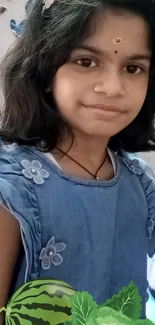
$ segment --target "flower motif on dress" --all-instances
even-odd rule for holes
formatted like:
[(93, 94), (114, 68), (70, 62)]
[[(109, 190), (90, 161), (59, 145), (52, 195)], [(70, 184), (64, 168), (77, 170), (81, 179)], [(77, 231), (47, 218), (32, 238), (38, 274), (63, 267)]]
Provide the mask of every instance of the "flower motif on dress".
[(140, 175), (142, 174), (142, 171), (140, 167), (139, 160), (137, 159), (130, 160), (125, 158), (123, 158), (123, 160), (125, 164), (129, 169), (130, 170), (135, 174)]
[(6, 151), (8, 151), (12, 146), (13, 145), (7, 144), (2, 144), (2, 148)]
[(43, 14), (45, 10), (49, 9), (54, 2), (56, 0), (43, 0), (43, 7), (42, 12)]
[(25, 168), (22, 171), (22, 173), (25, 177), (29, 179), (33, 179), (34, 183), (38, 184), (39, 185), (44, 183), (44, 179), (48, 178), (49, 177), (49, 173), (46, 170), (42, 169), (42, 166), (40, 162), (36, 160), (34, 160), (31, 162), (27, 160), (23, 160), (21, 163), (21, 165)]
[(139, 160), (138, 159), (134, 159), (133, 161), (132, 159), (132, 163), (131, 166), (130, 166), (135, 174), (141, 175), (142, 173), (142, 171), (140, 167)]
[(45, 270), (49, 270), (51, 266), (52, 263), (54, 266), (58, 266), (63, 262), (63, 258), (61, 254), (58, 254), (61, 252), (65, 250), (66, 246), (65, 244), (61, 242), (62, 243), (55, 243), (55, 237), (53, 236), (48, 242), (46, 246), (41, 251), (39, 258), (41, 261), (42, 268)]

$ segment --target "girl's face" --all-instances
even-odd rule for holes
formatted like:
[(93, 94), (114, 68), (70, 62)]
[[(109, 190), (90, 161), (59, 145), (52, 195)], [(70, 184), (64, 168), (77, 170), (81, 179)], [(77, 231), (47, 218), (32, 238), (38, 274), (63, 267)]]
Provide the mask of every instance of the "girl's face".
[[(146, 97), (148, 87), (150, 66), (151, 62), (151, 51), (149, 48), (149, 28), (144, 19), (136, 15), (122, 11), (115, 13), (111, 9), (106, 9), (104, 15), (98, 14), (95, 19), (96, 28), (95, 33), (81, 42), (80, 47), (73, 50), (68, 61), (58, 69), (52, 85), (54, 98), (57, 106), (65, 120), (67, 120), (74, 130), (86, 135), (109, 138), (119, 132), (131, 123), (136, 117), (141, 109)], [(116, 44), (118, 36), (118, 44)]]

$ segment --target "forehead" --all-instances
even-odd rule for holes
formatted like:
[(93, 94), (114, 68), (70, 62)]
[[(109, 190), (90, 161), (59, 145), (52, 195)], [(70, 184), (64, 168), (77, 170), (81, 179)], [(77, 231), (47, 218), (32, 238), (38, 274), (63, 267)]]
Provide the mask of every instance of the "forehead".
[[(88, 36), (81, 42), (87, 45), (92, 45), (97, 47), (106, 51), (110, 51), (114, 49), (121, 50), (127, 54), (134, 51), (140, 51), (151, 52), (150, 43), (150, 32), (148, 23), (146, 22), (144, 18), (132, 13), (125, 11), (120, 10), (115, 11), (110, 9), (106, 9), (103, 13), (96, 13), (90, 22), (90, 30), (94, 31)], [(113, 40), (117, 38), (117, 37), (121, 37), (124, 41), (118, 45), (114, 45)]]

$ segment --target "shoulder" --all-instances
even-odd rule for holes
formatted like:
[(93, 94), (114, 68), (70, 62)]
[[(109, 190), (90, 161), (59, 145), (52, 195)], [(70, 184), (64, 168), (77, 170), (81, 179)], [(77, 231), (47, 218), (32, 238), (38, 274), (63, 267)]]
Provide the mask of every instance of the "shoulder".
[(22, 162), (23, 151), (21, 148), (17, 147), (14, 145), (9, 145), (1, 144), (0, 149), (0, 176), (1, 182), (6, 181), (11, 183), (16, 182), (16, 188), (18, 184), (18, 181), (20, 186), (21, 181), (25, 181), (24, 180), (22, 176), (22, 166), (21, 162)]
[(150, 179), (150, 180), (154, 181), (155, 180), (155, 176), (152, 169), (140, 155), (136, 153), (129, 153), (125, 151), (122, 150), (120, 154), (122, 158), (123, 162), (128, 168), (130, 170), (135, 174), (140, 175), (147, 175)]
[(26, 207), (30, 207), (34, 206), (34, 201), (36, 205), (37, 203), (36, 190), (35, 186), (39, 186), (41, 190), (45, 187), (42, 186), (47, 178), (49, 177), (49, 171), (45, 170), (41, 159), (36, 154), (36, 149), (25, 147), (27, 146), (19, 146), (14, 144), (10, 146), (2, 145), (0, 147), (0, 202), (8, 201), (8, 205), (11, 201), (11, 205), (18, 205), (18, 210), (24, 211)]
[(124, 151), (121, 152), (121, 157), (123, 162), (128, 169), (133, 174), (137, 175), (138, 179), (140, 182), (146, 195), (148, 201), (148, 194), (151, 194), (151, 192), (154, 196), (155, 190), (155, 175), (152, 169), (147, 163), (139, 154), (133, 153), (128, 153)]
[(45, 164), (42, 158), (43, 154), (41, 152), (38, 154), (39, 151), (34, 147), (23, 146), (19, 146), (15, 144), (9, 145), (7, 145), (1, 142), (0, 147), (0, 177), (7, 178), (8, 180), (12, 178), (16, 178), (20, 183), (21, 179), (26, 184), (28, 180), (32, 180), (31, 184), (32, 183), (37, 184), (39, 185), (44, 183), (44, 179), (48, 178), (49, 176), (49, 172), (45, 170), (44, 170), (42, 165), (46, 165)]
[[(3, 201), (7, 207), (7, 202), (12, 202), (11, 205), (12, 206), (16, 204), (19, 208), (17, 209), (24, 211), (24, 207), (27, 200), (28, 199), (34, 197), (35, 193), (34, 194), (33, 182), (30, 182), (31, 178), (33, 181), (33, 171), (31, 171), (32, 163), (34, 160), (33, 151), (29, 152), (26, 148), (15, 145), (6, 145), (2, 144), (0, 147), (0, 202)], [(36, 160), (36, 162), (40, 162)]]

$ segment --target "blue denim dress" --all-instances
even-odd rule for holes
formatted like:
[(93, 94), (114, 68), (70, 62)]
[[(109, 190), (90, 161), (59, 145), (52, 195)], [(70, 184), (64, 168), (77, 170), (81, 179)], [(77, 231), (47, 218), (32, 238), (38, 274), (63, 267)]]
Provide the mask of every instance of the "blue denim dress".
[(94, 297), (98, 303), (102, 303), (120, 290), (123, 286), (128, 285), (132, 279), (138, 287), (143, 300), (143, 310), (142, 317), (145, 317), (147, 283), (147, 259), (155, 254), (155, 183), (150, 169), (144, 162), (133, 155), (122, 152), (115, 156), (117, 168), (117, 172), (114, 178), (108, 181), (84, 180), (70, 176), (60, 169), (41, 152), (34, 147), (12, 145), (11, 147), (0, 149), (0, 203), (10, 211), (20, 223), (21, 233), (24, 250), (23, 258), (20, 264), (14, 289), (15, 290), (26, 281), (39, 278), (57, 278), (65, 281), (77, 290), (89, 291)]

